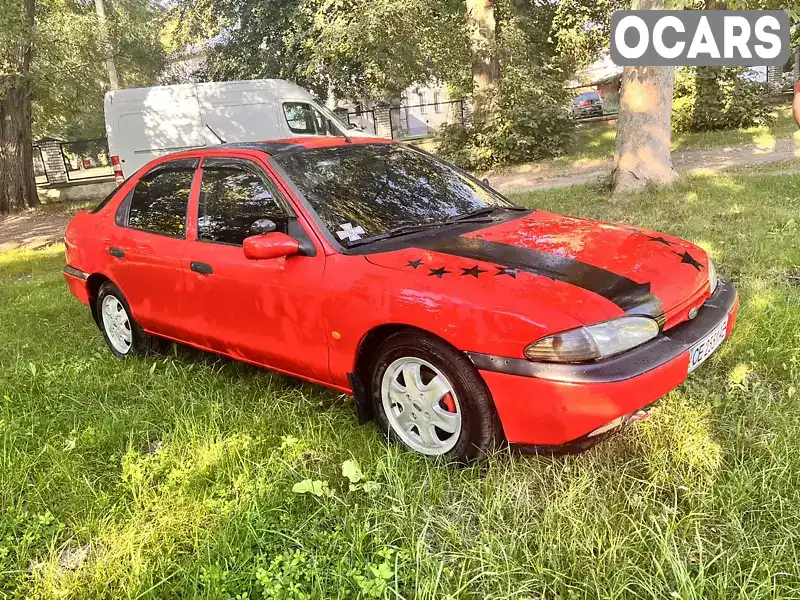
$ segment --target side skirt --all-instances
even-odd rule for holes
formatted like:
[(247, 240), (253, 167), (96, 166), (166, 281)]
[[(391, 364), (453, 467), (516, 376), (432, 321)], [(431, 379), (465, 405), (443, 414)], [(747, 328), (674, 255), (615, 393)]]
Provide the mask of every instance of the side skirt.
[(232, 360), (249, 364), (275, 372), (290, 376), (353, 396), (353, 391), (343, 386), (336, 385), (332, 383), (316, 379), (261, 363), (210, 348), (194, 343), (146, 330), (145, 332), (155, 337), (171, 341), (217, 355), (223, 356)]

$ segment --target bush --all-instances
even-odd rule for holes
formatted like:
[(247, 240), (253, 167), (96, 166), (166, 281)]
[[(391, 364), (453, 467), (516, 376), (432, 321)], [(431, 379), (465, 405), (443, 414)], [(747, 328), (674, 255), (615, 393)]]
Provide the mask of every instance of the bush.
[(769, 89), (764, 85), (747, 79), (744, 74), (746, 70), (740, 67), (700, 67), (696, 68), (684, 67), (677, 72), (675, 83), (675, 99), (673, 103), (672, 128), (674, 132), (692, 132), (742, 128), (767, 125), (774, 119), (773, 111), (769, 101)]
[(438, 150), (439, 155), (465, 169), (478, 170), (562, 155), (570, 144), (574, 130), (574, 123), (566, 108), (567, 103), (563, 90), (559, 87), (551, 91), (535, 86), (516, 83), (510, 78), (500, 85), (497, 91), (485, 94), (480, 100), (481, 111), (473, 116), (472, 124), (464, 125), (460, 124), (443, 126), (440, 130), (441, 144)]

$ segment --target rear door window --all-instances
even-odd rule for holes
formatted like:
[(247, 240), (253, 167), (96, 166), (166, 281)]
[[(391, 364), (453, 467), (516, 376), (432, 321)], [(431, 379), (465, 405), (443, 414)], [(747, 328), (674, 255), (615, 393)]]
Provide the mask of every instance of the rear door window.
[(248, 161), (232, 159), (206, 159), (203, 164), (203, 171), (198, 211), (198, 239), (202, 241), (236, 245), (241, 245), (246, 237), (254, 234), (253, 225), (258, 221), (265, 219), (273, 221), (277, 226), (275, 230), (283, 233), (287, 232), (289, 214), (275, 187), (257, 167)]
[(196, 158), (189, 161), (184, 160), (161, 164), (148, 173), (137, 183), (131, 198), (127, 221), (128, 227), (170, 237), (185, 238), (186, 216), (192, 181), (197, 163)]
[(300, 134), (325, 135), (328, 133), (328, 120), (318, 110), (308, 103), (300, 102), (287, 102), (283, 104), (283, 110), (289, 129), (294, 133)]

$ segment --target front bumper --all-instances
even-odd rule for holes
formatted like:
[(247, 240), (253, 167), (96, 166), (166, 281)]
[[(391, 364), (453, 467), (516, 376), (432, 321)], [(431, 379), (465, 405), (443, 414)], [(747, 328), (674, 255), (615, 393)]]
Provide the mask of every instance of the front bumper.
[(577, 119), (586, 118), (595, 116), (599, 116), (603, 115), (603, 106), (593, 106), (588, 108), (578, 109), (574, 112)]
[(490, 389), (508, 441), (516, 444), (558, 445), (574, 441), (618, 418), (632, 413), (650, 404), (682, 383), (687, 378), (689, 362), (689, 348), (715, 329), (723, 319), (727, 319), (726, 339), (730, 336), (736, 321), (739, 305), (737, 292), (731, 283), (720, 281), (714, 294), (704, 303), (695, 319), (673, 327), (648, 343), (618, 356), (588, 364), (537, 363), (522, 359), (499, 357), (474, 353), (469, 354)]

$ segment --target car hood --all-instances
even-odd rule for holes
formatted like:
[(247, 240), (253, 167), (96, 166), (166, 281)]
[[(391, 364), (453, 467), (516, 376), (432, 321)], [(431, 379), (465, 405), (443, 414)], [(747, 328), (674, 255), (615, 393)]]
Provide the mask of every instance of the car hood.
[(537, 211), (530, 214), (462, 235), (441, 234), (409, 240), (409, 246), (401, 250), (369, 255), (366, 259), (375, 264), (443, 281), (459, 282), (454, 289), (463, 289), (462, 282), (478, 280), (494, 289), (523, 295), (549, 293), (548, 300), (561, 302), (580, 321), (588, 323), (625, 313), (651, 316), (667, 327), (676, 324), (677, 315), (702, 302), (709, 295), (707, 254), (699, 247), (674, 237), (628, 226)]

